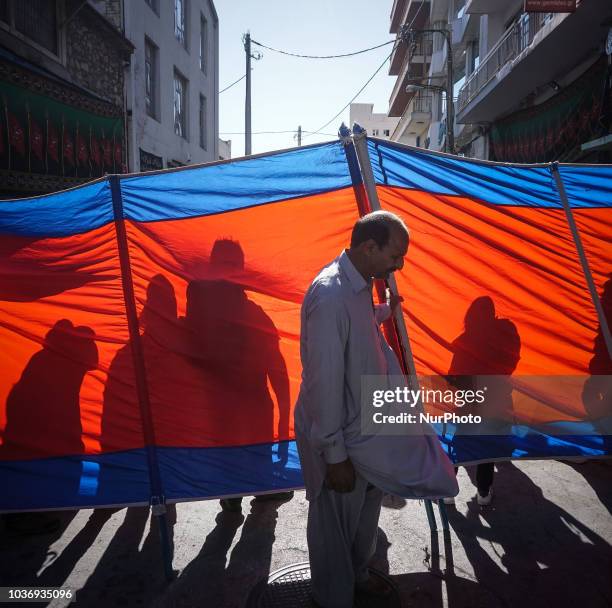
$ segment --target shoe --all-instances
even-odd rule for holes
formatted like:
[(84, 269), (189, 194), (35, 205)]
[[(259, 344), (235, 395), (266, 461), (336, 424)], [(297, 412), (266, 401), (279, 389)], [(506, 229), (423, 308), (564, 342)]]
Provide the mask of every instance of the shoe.
[(454, 506), (455, 504), (455, 497), (444, 497), (442, 500), (445, 505), (450, 505)]
[(480, 491), (478, 491), (477, 496), (477, 502), (479, 506), (487, 506), (491, 504), (493, 494), (492, 489), (489, 489), (488, 493), (484, 496), (480, 494)]

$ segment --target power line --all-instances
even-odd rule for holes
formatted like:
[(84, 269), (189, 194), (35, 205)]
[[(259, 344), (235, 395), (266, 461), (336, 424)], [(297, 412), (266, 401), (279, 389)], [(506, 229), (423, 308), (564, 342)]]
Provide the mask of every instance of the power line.
[(220, 91), (219, 90), (219, 94), (220, 94), (226, 91), (242, 80), (246, 77), (246, 74), (242, 76), (237, 80)]
[[(401, 36), (394, 41), (395, 43), (391, 52), (373, 74), (353, 97), (335, 116), (314, 132), (308, 132), (308, 134), (304, 136), (304, 139), (312, 135), (317, 134), (321, 131), (342, 114), (370, 83), (382, 68), (393, 53), (397, 47), (398, 44), (402, 42)], [(421, 0), (421, 3), (408, 27), (409, 30), (414, 23), (422, 8), (426, 0)]]
[(394, 47), (390, 54), (386, 57), (382, 63), (372, 75), (360, 89), (344, 107), (334, 116), (317, 130), (313, 132), (309, 132), (304, 138), (319, 133), (343, 113), (350, 105), (361, 93), (365, 89), (378, 73), (384, 66), (393, 53), (396, 47), (394, 44)]
[[(252, 132), (253, 135), (270, 134), (282, 134), (297, 133), (297, 129), (291, 129), (293, 130), (266, 131)], [(337, 137), (337, 134), (323, 133), (317, 132), (317, 133), (309, 131), (303, 130), (301, 132), (313, 135), (316, 134), (333, 137)], [(219, 135), (244, 135), (246, 132), (219, 132)]]
[(318, 55), (313, 55), (299, 54), (281, 50), (266, 45), (252, 39), (251, 43), (261, 47), (284, 55), (301, 58), (314, 59), (332, 59), (353, 56), (374, 50), (395, 42), (394, 40), (391, 40), (376, 46), (354, 52), (335, 55), (326, 55), (322, 56)]

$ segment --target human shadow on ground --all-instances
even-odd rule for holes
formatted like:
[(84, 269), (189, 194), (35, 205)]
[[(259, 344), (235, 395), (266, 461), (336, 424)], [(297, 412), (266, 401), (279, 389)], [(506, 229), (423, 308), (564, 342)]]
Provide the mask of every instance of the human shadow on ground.
[[(263, 579), (267, 578), (270, 572), (272, 553), (278, 516), (278, 508), (283, 501), (258, 502), (253, 499), (250, 503), (250, 511), (246, 517), (241, 513), (220, 511), (215, 520), (216, 525), (207, 536), (203, 545), (197, 556), (190, 562), (177, 579), (169, 586), (165, 595), (154, 605), (159, 606), (184, 606), (188, 605), (217, 606), (227, 608), (242, 608), (252, 588)], [(238, 541), (234, 543), (239, 533)]]
[[(540, 488), (519, 468), (509, 462), (498, 464), (499, 479), (496, 504), (481, 509), (473, 498), (465, 514), (453, 509), (449, 510), (449, 521), (463, 548), (482, 590), (490, 596), (486, 606), (540, 606), (547, 605), (564, 606), (587, 605), (591, 607), (611, 605), (612, 589), (609, 574), (612, 563), (612, 553), (609, 543), (564, 509), (546, 498)], [(456, 587), (451, 578), (447, 582), (448, 606), (470, 606), (464, 590)]]
[[(131, 507), (125, 510), (124, 518), (85, 584), (76, 594), (76, 602), (88, 606), (151, 606), (156, 598), (164, 593), (167, 583), (163, 576), (162, 559), (157, 518), (153, 517), (145, 537), (150, 510), (148, 507)], [(176, 519), (175, 505), (168, 505), (168, 517), (171, 539)], [(107, 516), (110, 510), (105, 510), (101, 514), (93, 513), (92, 518)]]

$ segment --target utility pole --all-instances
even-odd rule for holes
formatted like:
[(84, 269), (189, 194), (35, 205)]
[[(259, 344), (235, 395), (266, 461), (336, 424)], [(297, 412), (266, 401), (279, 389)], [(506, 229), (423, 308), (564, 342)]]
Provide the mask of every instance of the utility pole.
[(455, 154), (454, 135), (454, 119), (453, 74), (453, 52), (450, 32), (446, 31), (444, 35), (447, 45), (447, 128), (447, 151), (451, 154)]
[(302, 130), (301, 126), (302, 125), (298, 126), (297, 136), (298, 146), (299, 148), (301, 145), (302, 134)]
[(250, 32), (247, 32), (244, 38), (244, 45), (246, 56), (246, 87), (245, 110), (245, 155), (251, 155), (251, 139), (252, 135), (251, 128), (251, 41)]
[(251, 142), (252, 135), (251, 122), (251, 59), (260, 60), (263, 55), (259, 52), (251, 53), (251, 39), (250, 32), (247, 32), (243, 37), (244, 46), (246, 55), (246, 86), (245, 109), (245, 155), (251, 155), (252, 151)]
[(412, 44), (415, 35), (422, 35), (426, 33), (437, 33), (443, 35), (447, 46), (447, 68), (446, 87), (439, 86), (420, 83), (407, 85), (406, 91), (411, 87), (435, 90), (440, 92), (445, 89), (446, 97), (446, 151), (451, 154), (455, 154), (454, 131), (454, 110), (453, 87), (453, 54), (451, 36), (450, 30), (444, 29), (416, 29), (404, 27), (401, 32), (401, 36), (404, 42), (409, 45)]

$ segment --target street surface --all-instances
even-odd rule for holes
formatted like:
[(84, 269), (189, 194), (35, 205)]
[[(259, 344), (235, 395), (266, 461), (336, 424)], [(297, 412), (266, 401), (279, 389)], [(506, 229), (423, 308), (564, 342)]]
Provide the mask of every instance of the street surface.
[[(386, 498), (381, 517), (377, 551), (373, 566), (390, 575), (400, 589), (404, 608), (448, 607), (456, 608), (607, 607), (612, 605), (612, 461), (593, 461), (581, 464), (551, 461), (501, 463), (495, 478), (493, 506), (482, 508), (476, 506), (474, 486), (464, 468), (459, 473), (461, 491), (455, 508), (448, 508), (451, 531), (446, 543), (442, 531), (431, 536), (422, 502)], [(46, 535), (20, 537), (0, 531), (1, 585), (8, 586), (61, 586), (75, 588), (77, 607), (170, 607), (243, 608), (251, 588), (271, 571), (308, 560), (305, 532), (307, 505), (303, 492), (297, 492), (292, 502), (251, 504), (251, 498), (243, 500), (243, 515), (221, 513), (217, 500), (178, 504), (173, 528), (175, 581), (167, 585), (164, 580), (157, 529), (150, 527), (147, 508), (63, 512), (60, 530)], [(57, 601), (49, 606), (68, 605)]]

